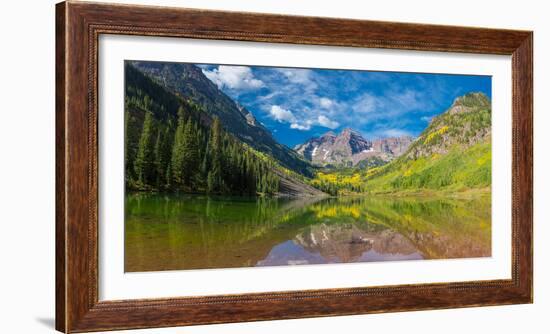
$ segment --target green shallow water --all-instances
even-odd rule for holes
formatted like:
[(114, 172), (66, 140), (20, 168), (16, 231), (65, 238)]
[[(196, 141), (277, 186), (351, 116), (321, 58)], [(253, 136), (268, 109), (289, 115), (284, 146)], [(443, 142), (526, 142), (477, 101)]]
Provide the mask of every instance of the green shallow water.
[(490, 195), (474, 199), (357, 197), (292, 199), (276, 198), (213, 197), (196, 195), (130, 194), (126, 196), (125, 249), (125, 272), (287, 265), (460, 258), (483, 257), (491, 256), (491, 218)]

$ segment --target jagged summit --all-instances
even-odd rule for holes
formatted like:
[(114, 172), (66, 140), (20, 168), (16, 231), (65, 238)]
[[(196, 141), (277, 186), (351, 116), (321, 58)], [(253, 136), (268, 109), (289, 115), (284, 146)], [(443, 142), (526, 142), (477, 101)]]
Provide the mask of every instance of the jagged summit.
[(327, 132), (320, 137), (335, 137), (337, 136), (336, 133), (333, 132), (333, 131), (329, 131)]
[(456, 98), (453, 103), (452, 107), (460, 105), (467, 107), (474, 107), (472, 106), (480, 107), (484, 107), (489, 108), (491, 105), (489, 98), (485, 94), (481, 92), (472, 92)]
[(404, 152), (412, 142), (413, 138), (408, 136), (378, 139), (373, 141), (365, 138), (357, 130), (350, 128), (345, 128), (337, 136), (332, 130), (319, 137), (312, 138), (304, 143), (295, 147), (295, 151), (300, 154), (306, 159), (318, 165), (335, 165), (354, 166), (366, 160), (374, 159), (380, 163), (391, 160)]
[(351, 134), (349, 135), (353, 134), (360, 135), (359, 131), (352, 129), (354, 128), (347, 127), (345, 128), (341, 131), (341, 135), (346, 135)]
[(446, 154), (452, 147), (468, 147), (478, 143), (486, 142), (491, 135), (491, 102), (485, 94), (481, 93), (470, 93), (456, 98), (450, 108), (443, 113), (433, 118), (429, 125), (420, 135), (417, 141), (411, 146), (405, 156), (414, 159), (429, 156), (433, 154)]

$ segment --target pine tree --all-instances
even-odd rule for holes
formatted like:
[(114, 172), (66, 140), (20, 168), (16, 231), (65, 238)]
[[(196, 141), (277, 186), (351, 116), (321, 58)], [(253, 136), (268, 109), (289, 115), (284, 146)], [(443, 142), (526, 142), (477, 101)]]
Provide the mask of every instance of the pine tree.
[(154, 122), (152, 112), (146, 112), (141, 135), (139, 142), (137, 155), (135, 163), (135, 170), (138, 178), (138, 182), (143, 186), (150, 185), (153, 183), (155, 173), (154, 162)]
[[(198, 119), (201, 112), (200, 107), (181, 100), (176, 119), (168, 113), (168, 106), (154, 101), (143, 91), (135, 87), (128, 87), (125, 103), (126, 150), (125, 155), (126, 167), (126, 178), (128, 189), (141, 190), (177, 190), (242, 195), (273, 194), (277, 192), (279, 187), (279, 177), (272, 171), (277, 167), (229, 133), (223, 130), (220, 120), (214, 117), (210, 128), (204, 127)], [(132, 112), (145, 112), (143, 123), (139, 124), (141, 117), (132, 115)], [(327, 184), (322, 186), (334, 192), (334, 186)], [(154, 117), (158, 114), (159, 120)]]
[(165, 188), (167, 189), (171, 189), (172, 185), (172, 176), (171, 167), (171, 163), (168, 163), (167, 166), (165, 176), (166, 183), (165, 184)]
[(183, 135), (183, 168), (185, 172), (183, 176), (183, 180), (185, 185), (189, 186), (193, 186), (195, 180), (195, 176), (198, 172), (199, 164), (199, 158), (198, 143), (194, 129), (192, 120), (189, 120), (186, 125)]
[(208, 172), (207, 179), (207, 192), (210, 193), (214, 193), (217, 189), (217, 177), (213, 171), (212, 170)]
[(171, 165), (171, 173), (172, 185), (179, 188), (183, 184), (185, 176), (184, 163), (184, 137), (185, 129), (186, 125), (184, 119), (184, 111), (181, 106), (178, 111), (178, 121), (177, 126), (174, 137), (174, 142), (172, 146)]
[(197, 149), (198, 154), (197, 161), (197, 171), (195, 174), (195, 179), (197, 188), (203, 189), (206, 178), (204, 175), (204, 165), (206, 154), (207, 144), (204, 139), (204, 136), (202, 128), (197, 121), (194, 128), (195, 134), (195, 138)]
[(205, 146), (204, 151), (202, 158), (200, 170), (202, 176), (205, 181), (206, 181), (209, 168), (209, 154), (210, 148), (209, 141), (207, 141)]
[(156, 179), (155, 184), (158, 189), (163, 187), (164, 179), (163, 181), (164, 173), (163, 167), (162, 144), (163, 138), (161, 130), (157, 131), (157, 135), (154, 148), (154, 162), (156, 173)]
[(133, 180), (134, 172), (133, 174), (134, 161), (130, 146), (131, 141), (129, 136), (130, 126), (129, 128), (130, 120), (129, 103), (130, 102), (126, 101), (125, 106), (125, 111), (126, 109), (124, 121), (125, 130), (125, 145), (124, 143), (125, 151), (125, 176), (127, 184), (131, 180)]
[(207, 181), (208, 192), (220, 192), (222, 189), (221, 175), (222, 167), (222, 155), (221, 151), (222, 147), (222, 133), (221, 124), (219, 118), (215, 117), (213, 121), (210, 136), (209, 144), (210, 148), (211, 162), (210, 170), (208, 174)]
[(170, 177), (167, 173), (168, 168), (170, 164), (171, 145), (172, 145), (170, 137), (170, 130), (168, 126), (164, 130), (160, 129), (157, 130), (157, 138), (155, 144), (154, 154), (155, 158), (156, 180), (156, 184), (157, 190), (164, 190), (167, 186), (168, 181)]

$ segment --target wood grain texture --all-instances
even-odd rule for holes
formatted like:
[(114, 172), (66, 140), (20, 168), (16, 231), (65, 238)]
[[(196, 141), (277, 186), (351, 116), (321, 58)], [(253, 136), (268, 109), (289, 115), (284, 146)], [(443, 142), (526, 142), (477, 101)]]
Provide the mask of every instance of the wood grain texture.
[[(56, 327), (59, 331), (72, 332), (155, 327), (337, 315), (373, 313), (532, 302), (532, 218), (533, 146), (532, 139), (533, 69), (532, 32), (521, 31), (291, 16), (74, 2), (69, 1), (57, 5), (56, 12), (56, 293)], [(513, 158), (512, 257), (512, 279), (504, 280), (299, 291), (235, 295), (116, 301), (98, 301), (97, 214), (98, 210), (97, 159), (97, 45), (100, 34), (116, 34), (304, 44), (511, 55), (513, 78)]]
[(66, 182), (65, 173), (65, 148), (66, 129), (65, 122), (66, 83), (65, 80), (65, 52), (66, 46), (65, 39), (66, 33), (65, 29), (66, 25), (65, 16), (65, 4), (61, 3), (56, 8), (56, 263), (56, 321), (55, 325), (58, 330), (63, 330), (66, 328), (65, 295), (66, 297), (65, 288), (67, 283), (65, 275), (66, 245), (66, 238), (65, 233), (66, 229), (65, 210), (65, 191), (64, 187)]

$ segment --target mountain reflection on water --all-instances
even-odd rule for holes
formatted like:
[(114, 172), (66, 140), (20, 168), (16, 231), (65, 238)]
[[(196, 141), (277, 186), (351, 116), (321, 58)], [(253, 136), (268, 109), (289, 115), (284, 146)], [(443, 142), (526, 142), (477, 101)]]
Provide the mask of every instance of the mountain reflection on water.
[(258, 262), (258, 266), (298, 264), (343, 263), (419, 259), (423, 258), (411, 242), (401, 235), (388, 229), (376, 232), (366, 232), (353, 225), (346, 224), (341, 226), (328, 226), (324, 224), (319, 224), (311, 227), (306, 231), (298, 235), (291, 241), (287, 241), (274, 247), (265, 259)]
[(293, 199), (272, 198), (212, 197), (192, 195), (155, 195), (133, 194), (126, 197), (125, 271), (129, 272), (192, 269), (359, 262), (484, 257), (491, 255), (491, 224), (490, 195), (473, 199), (357, 197)]

